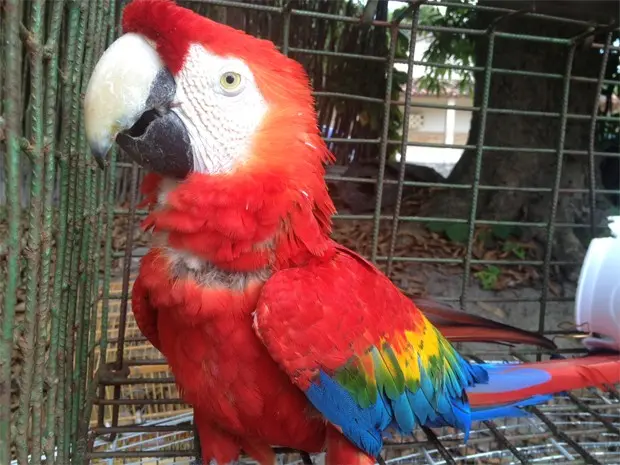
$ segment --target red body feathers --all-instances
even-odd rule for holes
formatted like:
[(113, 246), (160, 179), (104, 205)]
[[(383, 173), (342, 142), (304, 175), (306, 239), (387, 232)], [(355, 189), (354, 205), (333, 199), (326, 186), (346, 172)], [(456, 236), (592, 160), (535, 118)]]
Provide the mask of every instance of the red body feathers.
[(133, 310), (141, 329), (166, 357), (174, 373), (184, 399), (194, 406), (205, 459), (215, 458), (220, 463), (227, 463), (238, 456), (242, 448), (258, 458), (271, 457), (271, 445), (286, 442), (288, 446), (318, 452), (324, 445), (325, 425), (318, 415), (313, 415), (304, 394), (294, 387), (269, 355), (252, 328), (252, 316), (261, 288), (261, 282), (251, 282), (242, 289), (235, 291), (223, 287), (205, 287), (191, 279), (181, 280), (173, 278), (170, 262), (161, 249), (152, 249), (144, 259), (133, 292)]

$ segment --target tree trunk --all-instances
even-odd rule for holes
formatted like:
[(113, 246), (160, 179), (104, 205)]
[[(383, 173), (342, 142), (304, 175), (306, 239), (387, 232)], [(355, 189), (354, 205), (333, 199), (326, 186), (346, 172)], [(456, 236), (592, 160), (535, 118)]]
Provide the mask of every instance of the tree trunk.
[[(550, 188), (554, 185), (558, 160), (557, 153), (537, 153), (519, 149), (531, 148), (557, 150), (561, 136), (560, 116), (525, 116), (511, 113), (499, 114), (491, 112), (487, 114), (483, 146), (516, 148), (508, 151), (483, 150), (480, 185)], [(492, 73), (487, 107), (494, 109), (522, 110), (559, 113), (563, 104), (563, 79), (556, 79)], [(512, 39), (495, 38), (492, 68), (549, 73), (563, 76), (566, 72), (569, 47), (560, 45)], [(546, 222), (550, 219), (552, 198), (550, 191), (537, 193), (505, 190), (497, 191), (479, 190), (476, 218), (512, 221)], [(527, 17), (513, 17), (502, 20), (497, 26), (497, 31), (537, 36), (571, 38), (585, 32), (583, 26)], [(472, 195), (459, 189), (439, 191), (423, 209), (423, 215), (459, 218), (468, 218), (471, 207)], [(586, 188), (588, 184), (588, 156), (564, 154), (561, 182), (561, 188)], [(596, 84), (571, 81), (568, 102), (568, 114), (590, 115), (593, 110), (596, 94)], [(557, 228), (554, 240), (554, 258), (561, 260), (580, 260), (585, 249), (570, 228)], [(601, 53), (587, 46), (577, 47), (572, 69), (572, 76), (597, 78), (601, 65)], [(564, 150), (588, 150), (590, 119), (568, 119), (564, 145)], [(555, 222), (574, 222), (579, 214), (588, 204), (588, 194), (560, 194)], [(475, 171), (476, 149), (465, 151), (448, 179), (450, 183), (472, 183)], [(482, 67), (486, 66), (489, 38), (481, 35), (475, 45), (475, 64)], [(474, 107), (482, 107), (485, 72), (476, 72), (475, 76)], [(481, 112), (474, 112), (467, 144), (477, 146), (481, 121)], [(477, 13), (475, 20), (476, 29), (484, 29), (497, 17), (497, 13)], [(478, 3), (488, 6), (525, 8), (530, 3), (485, 0)], [(545, 240), (546, 228), (536, 228), (532, 233), (537, 239)], [(617, 2), (604, 2), (605, 7), (617, 8)], [(558, 8), (547, 4), (552, 14), (559, 14)], [(612, 10), (608, 18), (615, 17)], [(562, 2), (550, 2), (561, 6)]]

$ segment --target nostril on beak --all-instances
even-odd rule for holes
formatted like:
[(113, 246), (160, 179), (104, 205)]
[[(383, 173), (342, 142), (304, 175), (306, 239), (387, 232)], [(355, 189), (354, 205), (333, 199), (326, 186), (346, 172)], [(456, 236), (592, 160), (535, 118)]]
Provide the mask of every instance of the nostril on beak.
[(127, 135), (131, 137), (138, 138), (144, 135), (149, 127), (153, 121), (162, 116), (160, 111), (155, 109), (151, 109), (142, 114), (142, 115), (131, 128), (123, 132)]
[(116, 138), (116, 142), (123, 151), (141, 166), (169, 177), (184, 178), (193, 168), (193, 155), (191, 141), (187, 130), (182, 120), (175, 112), (160, 108), (145, 111), (132, 127), (119, 133)]

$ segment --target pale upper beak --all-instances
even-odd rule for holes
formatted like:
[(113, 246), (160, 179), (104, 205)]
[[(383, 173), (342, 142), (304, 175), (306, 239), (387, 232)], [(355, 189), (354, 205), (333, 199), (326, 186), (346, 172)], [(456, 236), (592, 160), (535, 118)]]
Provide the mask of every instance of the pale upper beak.
[(104, 53), (95, 68), (89, 82), (84, 101), (84, 112), (86, 136), (92, 152), (99, 165), (103, 168), (105, 158), (115, 140), (123, 150), (139, 164), (167, 176), (182, 177), (192, 171), (193, 163), (191, 144), (187, 130), (181, 119), (171, 108), (176, 92), (176, 82), (170, 71), (166, 68), (154, 47), (141, 35), (128, 33), (116, 40)]

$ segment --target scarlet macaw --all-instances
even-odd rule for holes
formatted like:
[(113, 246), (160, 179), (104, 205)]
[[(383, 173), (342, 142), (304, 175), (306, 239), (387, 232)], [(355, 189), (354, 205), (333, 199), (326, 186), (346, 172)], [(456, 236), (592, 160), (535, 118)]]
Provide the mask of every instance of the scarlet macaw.
[(134, 0), (123, 11), (123, 35), (114, 42), (97, 63), (84, 99), (85, 131), (94, 155), (101, 164), (114, 141), (138, 163), (152, 171), (141, 187), (151, 211), (143, 225), (154, 233), (153, 246), (143, 260), (132, 293), (133, 313), (142, 332), (166, 357), (184, 399), (193, 405), (205, 461), (232, 462), (243, 450), (265, 465), (275, 461), (271, 445), (286, 446), (311, 453), (327, 449), (327, 464), (372, 464), (381, 452), (383, 433), (391, 427), (406, 435), (418, 426), (453, 426), (468, 433), (472, 420), (520, 414), (519, 406), (547, 399), (544, 395), (578, 387), (619, 382), (618, 357), (594, 357), (520, 367), (468, 363), (429, 320), (433, 319), (457, 340), (479, 338), (455, 329), (449, 318), (462, 318), (472, 327), (489, 328), (489, 339), (546, 343), (538, 337), (427, 304), (429, 318), (372, 264), (330, 239), (333, 206), (324, 181), (324, 165), (332, 158), (319, 134), (309, 80), (300, 63), (281, 54), (274, 45), (203, 17), (166, 0)]

